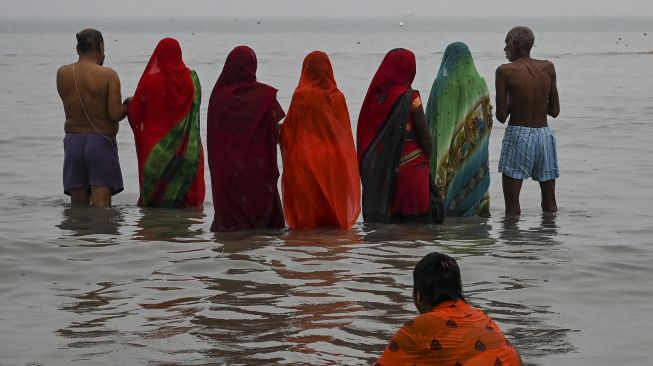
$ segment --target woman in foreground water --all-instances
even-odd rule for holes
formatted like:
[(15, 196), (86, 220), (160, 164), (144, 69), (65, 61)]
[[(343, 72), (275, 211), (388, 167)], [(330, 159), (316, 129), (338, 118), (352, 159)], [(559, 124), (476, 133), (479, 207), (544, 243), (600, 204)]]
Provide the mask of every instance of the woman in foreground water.
[(481, 311), (469, 305), (464, 298), (460, 271), (456, 260), (444, 254), (434, 252), (427, 255), (416, 265), (413, 274), (414, 283), (413, 292), (413, 300), (420, 315), (404, 324), (394, 335), (380, 358), (375, 365), (382, 366), (397, 365), (517, 366), (522, 364), (520, 356), (503, 334), (496, 323)]

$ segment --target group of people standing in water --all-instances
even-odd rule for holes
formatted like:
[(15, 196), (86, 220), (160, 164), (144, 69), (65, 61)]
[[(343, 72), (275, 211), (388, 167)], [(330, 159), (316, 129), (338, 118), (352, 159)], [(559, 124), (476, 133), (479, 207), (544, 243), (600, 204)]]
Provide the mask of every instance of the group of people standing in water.
[[(489, 216), (489, 183), (488, 147), (492, 121), (492, 108), (487, 84), (477, 71), (470, 50), (463, 42), (448, 45), (425, 108), (420, 93), (411, 87), (416, 73), (416, 55), (401, 47), (388, 51), (372, 79), (360, 111), (355, 145), (346, 100), (337, 85), (328, 55), (318, 50), (307, 55), (287, 115), (277, 100), (277, 90), (256, 80), (257, 58), (251, 47), (238, 46), (230, 52), (209, 99), (206, 140), (215, 215), (211, 231), (231, 231), (255, 228), (351, 228), (362, 211), (364, 222), (412, 222), (441, 223), (446, 216)], [(120, 81), (114, 70), (104, 67), (104, 43), (100, 31), (87, 28), (77, 34), (78, 62), (59, 68), (56, 81), (66, 115), (64, 147), (64, 192), (71, 196), (72, 205), (110, 206), (111, 196), (123, 190), (116, 140), (119, 121), (127, 117), (134, 134), (138, 166), (141, 207), (201, 208), (205, 199), (204, 156), (200, 128), (201, 89), (197, 74), (185, 65), (179, 43), (170, 37), (159, 41), (132, 96), (121, 102)], [(521, 365), (519, 355), (490, 318), (465, 302), (457, 261), (443, 254), (431, 252), (414, 269), (413, 300), (421, 315), (405, 324), (391, 340), (377, 364)], [(503, 123), (510, 117), (503, 141), (499, 169), (502, 174), (506, 214), (520, 214), (519, 195), (523, 179), (531, 177), (541, 183), (543, 211), (556, 211), (555, 180), (559, 175), (555, 139), (547, 124), (547, 115), (555, 117), (560, 113), (555, 71), (551, 62), (529, 58), (534, 39), (531, 29), (519, 26), (507, 32), (505, 52), (509, 62), (496, 70), (496, 118)], [(283, 167), (281, 196), (278, 191), (277, 145), (280, 145)]]
[[(492, 121), (492, 107), (486, 82), (477, 71), (470, 51), (463, 42), (448, 45), (425, 108), (420, 93), (411, 87), (416, 73), (416, 56), (407, 49), (397, 48), (387, 52), (371, 82), (360, 111), (355, 145), (346, 99), (337, 86), (328, 54), (316, 50), (305, 57), (299, 81), (286, 115), (276, 98), (277, 90), (256, 80), (257, 57), (251, 48), (239, 45), (230, 52), (209, 99), (206, 140), (215, 214), (212, 231), (230, 231), (254, 228), (282, 228), (286, 224), (292, 229), (323, 227), (350, 229), (362, 211), (364, 222), (412, 222), (441, 223), (446, 215), (489, 216), (489, 184), (488, 147)], [(66, 113), (64, 148), (64, 189), (74, 205), (108, 206), (112, 196), (123, 189), (115, 137), (119, 121), (127, 116), (134, 135), (138, 165), (140, 196), (138, 204), (145, 207), (202, 207), (205, 198), (204, 157), (200, 127), (201, 88), (197, 74), (185, 65), (179, 43), (170, 37), (161, 40), (154, 51), (132, 96), (121, 102), (120, 82), (114, 70), (102, 66), (104, 59), (104, 44), (101, 32), (87, 28), (77, 34), (79, 61), (59, 68), (56, 82)], [(555, 74), (546, 69), (551, 62), (534, 60), (524, 57), (497, 69), (497, 116), (502, 123), (511, 114), (501, 159), (507, 213), (519, 213), (518, 198), (522, 180), (530, 176), (541, 181), (544, 211), (555, 211), (554, 183), (558, 173), (554, 138), (546, 126), (546, 114), (556, 116), (558, 108)], [(529, 51), (534, 39), (528, 28), (518, 27), (510, 31), (505, 52)], [(280, 145), (283, 166), (281, 198), (278, 191), (277, 145)], [(510, 89), (534, 83), (535, 79), (542, 90), (509, 93)], [(507, 70), (523, 64), (528, 75), (514, 78), (521, 70)]]

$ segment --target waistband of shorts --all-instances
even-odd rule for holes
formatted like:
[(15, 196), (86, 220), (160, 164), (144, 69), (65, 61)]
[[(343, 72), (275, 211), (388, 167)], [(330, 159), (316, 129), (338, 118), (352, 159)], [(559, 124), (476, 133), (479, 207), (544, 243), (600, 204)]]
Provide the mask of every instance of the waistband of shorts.
[(102, 139), (108, 138), (112, 140), (112, 141), (116, 141), (116, 135), (112, 135), (95, 133), (65, 133), (65, 137), (71, 136), (72, 137), (89, 137), (94, 138), (92, 137), (104, 138)]
[(547, 127), (532, 127), (513, 125), (507, 125), (505, 130), (511, 130), (530, 131), (535, 131), (533, 132), (542, 131), (551, 131), (550, 127), (546, 126)]

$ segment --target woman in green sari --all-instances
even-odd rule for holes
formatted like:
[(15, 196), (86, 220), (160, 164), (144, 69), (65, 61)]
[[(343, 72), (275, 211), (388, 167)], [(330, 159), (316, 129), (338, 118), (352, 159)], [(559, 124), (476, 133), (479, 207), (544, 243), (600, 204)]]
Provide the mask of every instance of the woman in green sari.
[(474, 64), (471, 53), (466, 44), (456, 41), (447, 47), (439, 70), (431, 90), (427, 106), (426, 113), (432, 138), (431, 175), (442, 193), (446, 211), (448, 216), (489, 216), (489, 195), (488, 190), (490, 182), (488, 163), (488, 148), (492, 119), (492, 113), (488, 88), (485, 81), (479, 74)]

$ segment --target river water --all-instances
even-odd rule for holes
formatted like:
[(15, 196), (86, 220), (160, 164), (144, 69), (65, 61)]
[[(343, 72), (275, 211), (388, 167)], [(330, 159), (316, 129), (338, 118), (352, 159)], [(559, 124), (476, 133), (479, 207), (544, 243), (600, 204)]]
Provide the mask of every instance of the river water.
[[(74, 33), (87, 25), (99, 28), (106, 38), (107, 65), (119, 71), (124, 96), (131, 94), (158, 39), (170, 35), (181, 41), (185, 62), (199, 73), (205, 102), (229, 52), (237, 44), (251, 45), (259, 55), (259, 79), (278, 88), (281, 105), (287, 109), (305, 54), (317, 48), (330, 54), (337, 82), (348, 100), (354, 128), (367, 86), (387, 49), (406, 47), (417, 53), (418, 73), (414, 85), (426, 98), (447, 43), (464, 40), (471, 48), (477, 67), (492, 89), (495, 68), (502, 62), (504, 33), (517, 22), (508, 19), (454, 18), (350, 19), (194, 19), (0, 20), (0, 102), (3, 118), (0, 147), (0, 365), (271, 365), (363, 365), (373, 363), (400, 325), (417, 314), (410, 299), (413, 266), (425, 254), (438, 250), (459, 259), (468, 302), (485, 310), (498, 323), (529, 365), (644, 365), (650, 363), (653, 296), (652, 134), (651, 69), (653, 62), (653, 18), (599, 18), (519, 19), (519, 23), (533, 26), (537, 38), (533, 56), (550, 59), (556, 64), (562, 109), (558, 118), (549, 122), (558, 138), (561, 173), (557, 188), (560, 212), (554, 216), (541, 215), (537, 183), (524, 182), (521, 219), (504, 218), (500, 176), (496, 171), (504, 127), (496, 122), (490, 146), (492, 174), (492, 218), (449, 219), (443, 226), (357, 224), (352, 231), (253, 231), (214, 235), (209, 230), (213, 215), (210, 193), (202, 212), (138, 208), (136, 161), (131, 133), (125, 124), (117, 137), (126, 190), (114, 198), (114, 207), (106, 210), (71, 209), (61, 189), (63, 112), (55, 87), (56, 67), (75, 60)], [(202, 128), (205, 132), (206, 102), (202, 107)]]

